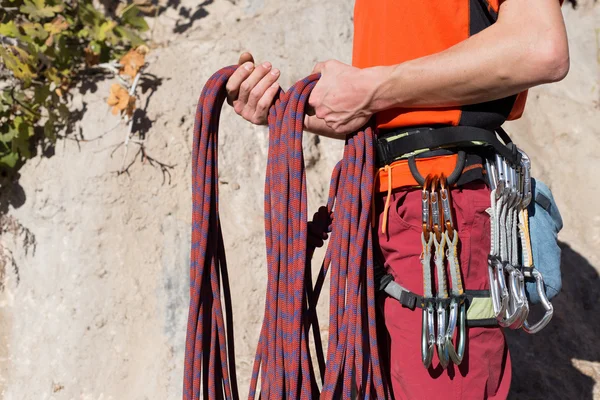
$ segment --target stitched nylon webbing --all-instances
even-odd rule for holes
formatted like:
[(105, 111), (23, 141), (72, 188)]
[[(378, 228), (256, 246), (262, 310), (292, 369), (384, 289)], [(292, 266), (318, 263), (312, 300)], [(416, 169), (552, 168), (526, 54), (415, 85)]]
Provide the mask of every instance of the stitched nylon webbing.
[[(382, 375), (377, 346), (371, 210), (375, 171), (373, 142), (374, 132), (370, 126), (347, 137), (342, 160), (334, 170), (327, 209), (334, 212), (332, 231), (322, 268), (314, 289), (311, 280), (310, 261), (307, 257), (307, 218), (306, 181), (302, 151), (302, 133), (305, 103), (318, 78), (314, 75), (296, 83), (287, 93), (280, 92), (269, 114), (269, 150), (265, 186), (265, 226), (268, 276), (264, 318), (256, 354), (249, 396), (254, 399), (259, 389), (261, 399), (317, 399), (349, 398), (354, 390), (360, 398), (388, 398)], [(225, 96), (225, 84), (237, 66), (230, 66), (220, 70), (209, 79), (201, 94), (196, 115), (193, 154), (193, 199), (190, 277), (190, 303), (186, 343), (183, 399), (200, 399), (239, 399), (236, 381), (230, 296), (218, 207), (217, 135), (220, 112)], [(318, 338), (319, 330), (314, 309), (327, 271), (331, 269), (331, 290), (328, 351), (321, 394), (318, 387), (308, 344), (309, 328)], [(225, 314), (221, 302), (222, 296), (225, 300)]]

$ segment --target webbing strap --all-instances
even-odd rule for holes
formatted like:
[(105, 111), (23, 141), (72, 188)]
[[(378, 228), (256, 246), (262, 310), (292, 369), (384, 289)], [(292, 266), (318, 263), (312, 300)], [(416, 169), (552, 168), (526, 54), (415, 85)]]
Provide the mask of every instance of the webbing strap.
[(427, 239), (423, 231), (421, 235), (422, 249), (423, 253), (421, 259), (423, 275), (424, 294), (426, 298), (433, 298), (432, 277), (430, 265), (431, 259), (431, 254), (433, 239), (433, 234), (429, 231)]
[(480, 142), (488, 145), (494, 148), (494, 150), (514, 165), (519, 165), (521, 156), (516, 147), (510, 141), (508, 135), (504, 136), (501, 132), (505, 132), (499, 128), (496, 132), (502, 136), (506, 143), (502, 143), (493, 131), (475, 127), (459, 126), (461, 127), (447, 127), (425, 130), (416, 134), (404, 135), (395, 135), (389, 138), (383, 137), (378, 139), (377, 145), (379, 161), (385, 164), (393, 162), (398, 156), (409, 154), (418, 150), (427, 149), (434, 149), (446, 146), (471, 146), (475, 143)]
[[(485, 290), (466, 290), (464, 294), (464, 300), (467, 305), (467, 323), (469, 327), (480, 326), (498, 326), (495, 316), (489, 291)], [(428, 302), (427, 299), (432, 300), (431, 298), (421, 296), (414, 293), (404, 287), (392, 279), (381, 289), (387, 294), (401, 303), (405, 307), (410, 309), (421, 308)]]
[(447, 257), (449, 262), (449, 266), (451, 281), (451, 292), (454, 296), (458, 296), (462, 295), (464, 291), (460, 272), (460, 263), (459, 263), (457, 246), (458, 244), (458, 232), (455, 231), (452, 240), (448, 239), (448, 234), (449, 233), (445, 232), (446, 241), (448, 244), (448, 248)]

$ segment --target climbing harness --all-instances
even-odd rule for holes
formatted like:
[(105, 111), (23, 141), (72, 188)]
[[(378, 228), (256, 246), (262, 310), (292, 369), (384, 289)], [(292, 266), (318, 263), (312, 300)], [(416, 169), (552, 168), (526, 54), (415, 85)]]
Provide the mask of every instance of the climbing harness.
[[(268, 271), (265, 313), (253, 369), (249, 398), (278, 399), (333, 399), (355, 397), (385, 399), (389, 395), (381, 369), (377, 341), (371, 206), (375, 174), (374, 133), (370, 125), (346, 138), (343, 158), (333, 170), (327, 206), (324, 212), (319, 212), (313, 226), (330, 227), (331, 235), (319, 275), (313, 287), (310, 257), (314, 249), (307, 246), (307, 206), (306, 181), (302, 149), (302, 136), (304, 109), (308, 96), (319, 76), (313, 75), (294, 84), (288, 92), (280, 91), (269, 111), (269, 149), (265, 185), (265, 229)], [(218, 124), (227, 81), (237, 66), (230, 66), (217, 71), (206, 83), (199, 100), (194, 133), (192, 238), (190, 272), (190, 303), (186, 343), (183, 399), (239, 399), (234, 354), (230, 295), (218, 204)], [(330, 270), (331, 289), (328, 350), (326, 362), (320, 343), (320, 332), (315, 308), (326, 274)], [(309, 335), (312, 328), (320, 381), (319, 385), (312, 362)], [(225, 311), (220, 299), (225, 300)]]
[[(457, 366), (461, 363), (465, 352), (467, 326), (490, 326), (497, 325), (513, 329), (523, 328), (527, 333), (536, 333), (549, 323), (553, 310), (546, 294), (543, 276), (533, 263), (528, 208), (533, 198), (532, 192), (531, 163), (527, 154), (513, 144), (504, 130), (500, 129), (494, 132), (479, 128), (465, 127), (430, 128), (426, 127), (389, 132), (378, 136), (376, 144), (379, 164), (379, 192), (388, 192), (383, 214), (385, 221), (393, 188), (421, 186), (422, 221), (421, 244), (421, 265), (423, 272), (423, 296), (416, 295), (395, 282), (391, 274), (386, 274), (382, 263), (376, 264), (376, 274), (379, 278), (379, 288), (408, 308), (422, 307), (422, 326), (421, 351), (423, 366), (429, 368), (436, 348), (441, 367), (445, 368), (451, 359)], [(453, 184), (461, 185), (477, 179), (487, 181), (490, 187), (491, 206), (487, 211), (490, 216), (491, 244), (488, 259), (489, 291), (480, 291), (477, 296), (463, 287), (457, 249), (459, 238), (453, 224), (449, 188)], [(535, 280), (535, 291), (546, 311), (542, 319), (534, 324), (528, 323), (529, 305), (525, 280)], [(434, 297), (430, 265), (432, 254), (437, 278), (437, 289)], [(549, 214), (551, 208), (558, 215), (555, 204), (545, 196), (540, 201)], [(444, 256), (448, 262), (450, 294), (446, 285)], [(562, 225), (559, 215), (554, 217), (555, 235)], [(558, 269), (557, 261), (553, 260), (552, 273)], [(438, 176), (435, 172), (435, 160), (439, 160)], [(419, 169), (428, 171), (425, 179)], [(455, 345), (452, 341), (458, 326)], [(448, 167), (448, 161), (454, 163), (454, 168)], [(413, 179), (405, 176), (408, 169)], [(541, 220), (547, 225), (550, 217)], [(397, 184), (392, 184), (392, 175)]]

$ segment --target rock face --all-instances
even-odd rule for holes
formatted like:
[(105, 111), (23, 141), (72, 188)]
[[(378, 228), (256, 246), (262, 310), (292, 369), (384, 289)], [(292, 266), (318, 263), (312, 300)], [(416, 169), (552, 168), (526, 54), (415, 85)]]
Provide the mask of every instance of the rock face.
[[(82, 141), (65, 140), (58, 143), (53, 156), (31, 160), (21, 171), (20, 185), (4, 196), (1, 245), (15, 260), (5, 266), (0, 294), (0, 392), (4, 399), (175, 399), (181, 396), (185, 327), (187, 319), (191, 200), (191, 146), (196, 102), (205, 81), (218, 68), (235, 62), (241, 50), (252, 50), (257, 60), (269, 60), (282, 71), (281, 84), (285, 88), (309, 73), (316, 61), (333, 58), (350, 63), (352, 34), (352, 1), (237, 1), (178, 2), (158, 17), (153, 36), (158, 45), (150, 54), (148, 72), (158, 79), (144, 88), (141, 100), (144, 112), (137, 115), (136, 130), (145, 134), (147, 156), (143, 161), (136, 144), (131, 144), (126, 163), (132, 163), (127, 174), (116, 175), (122, 164), (123, 148), (113, 149), (124, 140), (125, 128), (110, 113), (105, 101), (111, 81), (99, 82), (81, 89), (84, 93), (75, 97), (75, 105), (87, 109), (79, 124)], [(564, 7), (571, 47), (571, 73), (562, 83), (531, 90), (526, 117), (507, 126), (517, 143), (533, 157), (534, 173), (551, 185), (564, 217), (563, 293), (554, 301), (556, 316), (549, 328), (534, 336), (513, 332), (508, 334), (513, 352), (514, 398), (600, 398), (600, 348), (595, 339), (600, 328), (598, 286), (600, 220), (595, 201), (600, 195), (596, 177), (600, 147), (598, 27), (600, 4), (586, 0), (575, 10)], [(228, 256), (233, 297), (238, 374), (242, 391), (246, 391), (263, 313), (266, 276), (262, 204), (267, 148), (267, 130), (244, 123), (225, 105), (219, 138), (221, 215)], [(305, 135), (310, 210), (325, 202), (330, 171), (341, 156), (342, 142)], [(327, 332), (326, 303), (320, 309), (323, 333)]]

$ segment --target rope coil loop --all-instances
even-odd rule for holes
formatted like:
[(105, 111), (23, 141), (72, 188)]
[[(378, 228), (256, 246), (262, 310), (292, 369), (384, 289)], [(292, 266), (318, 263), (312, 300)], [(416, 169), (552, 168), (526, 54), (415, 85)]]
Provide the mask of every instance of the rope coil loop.
[[(374, 130), (369, 126), (347, 137), (343, 158), (333, 171), (327, 211), (334, 214), (327, 251), (316, 284), (312, 286), (310, 257), (313, 249), (307, 246), (307, 197), (305, 169), (302, 148), (304, 109), (309, 95), (320, 75), (311, 75), (292, 86), (288, 92), (280, 91), (269, 111), (269, 147), (265, 186), (265, 228), (268, 276), (264, 318), (254, 363), (249, 398), (276, 399), (321, 399), (349, 398), (355, 393), (361, 398), (386, 399), (388, 395), (381, 369), (377, 343), (373, 251), (372, 200), (375, 171), (374, 158)], [(193, 185), (192, 238), (190, 268), (190, 303), (186, 343), (183, 398), (187, 400), (206, 399), (238, 399), (234, 356), (231, 308), (226, 261), (218, 207), (218, 156), (217, 143), (219, 116), (225, 96), (225, 83), (238, 66), (229, 66), (218, 71), (206, 82), (197, 107), (192, 163)], [(323, 359), (315, 308), (326, 274), (331, 269), (329, 336), (326, 365)], [(309, 331), (312, 326), (319, 363), (321, 386), (317, 383), (309, 345)], [(225, 313), (220, 297), (225, 299)]]

